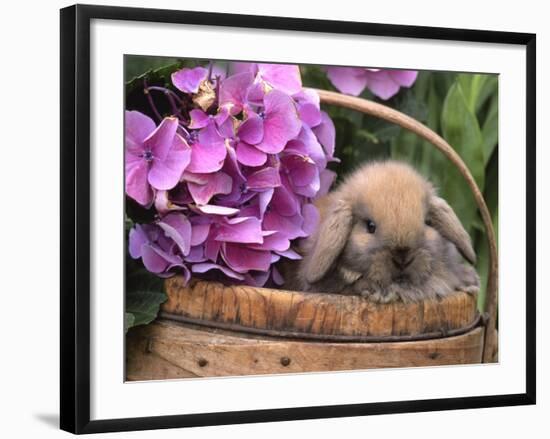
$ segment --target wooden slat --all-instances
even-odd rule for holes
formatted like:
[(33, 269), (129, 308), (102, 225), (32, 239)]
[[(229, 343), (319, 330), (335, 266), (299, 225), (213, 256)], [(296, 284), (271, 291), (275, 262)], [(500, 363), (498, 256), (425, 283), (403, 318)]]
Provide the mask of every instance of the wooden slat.
[(476, 298), (469, 293), (457, 292), (443, 299), (417, 303), (374, 304), (363, 297), (321, 293), (308, 293), (242, 286), (225, 286), (219, 283), (202, 281), (194, 281), (185, 287), (182, 277), (174, 277), (166, 280), (167, 302), (162, 305), (162, 311), (191, 319), (262, 330), (296, 332), (304, 334), (374, 336), (405, 336), (464, 328), (474, 321), (476, 316)]
[(396, 367), (428, 366), (481, 363), (484, 328), (478, 327), (463, 335), (439, 339), (410, 342), (386, 343), (326, 343), (283, 340), (265, 337), (259, 337), (218, 330), (209, 331), (174, 322), (160, 320), (152, 324), (132, 329), (127, 338), (127, 380), (155, 380), (190, 377), (229, 376), (351, 370)]

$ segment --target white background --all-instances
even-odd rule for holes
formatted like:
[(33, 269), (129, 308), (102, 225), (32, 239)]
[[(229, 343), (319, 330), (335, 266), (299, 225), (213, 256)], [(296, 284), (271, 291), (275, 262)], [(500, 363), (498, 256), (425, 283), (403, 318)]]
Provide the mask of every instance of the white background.
[[(65, 434), (56, 430), (58, 406), (58, 252), (59, 171), (58, 127), (58, 8), (69, 3), (51, 1), (46, 4), (22, 2), (3, 8), (1, 38), (2, 55), (0, 111), (3, 131), (0, 182), (2, 194), (2, 299), (2, 353), (0, 365), (2, 411), (0, 429), (10, 437), (53, 437)], [(544, 2), (524, 1), (516, 9), (497, 1), (485, 2), (461, 0), (442, 8), (440, 2), (415, 2), (395, 0), (390, 3), (365, 4), (351, 0), (310, 6), (293, 1), (261, 2), (230, 2), (210, 0), (207, 4), (163, 1), (149, 2), (116, 2), (120, 5), (175, 8), (364, 21), (533, 32), (538, 33), (538, 146), (548, 144), (548, 134), (542, 122), (550, 117), (549, 110), (543, 111), (544, 102), (549, 99), (548, 86), (543, 79), (549, 77), (547, 54), (550, 32), (546, 25), (547, 12), (542, 10)], [(548, 430), (543, 414), (550, 408), (548, 379), (538, 373), (539, 403), (536, 407), (523, 407), (294, 422), (153, 432), (129, 433), (137, 437), (221, 437), (296, 437), (314, 434), (322, 438), (345, 434), (366, 436), (457, 437), (486, 435), (509, 437), (532, 432)], [(543, 204), (548, 178), (548, 153), (540, 147), (538, 151), (538, 224), (548, 223), (548, 208)], [(542, 294), (549, 286), (547, 280), (541, 278), (538, 282), (539, 352), (539, 371), (543, 370), (548, 355), (542, 349), (548, 336), (549, 324), (542, 321), (545, 300)], [(546, 263), (542, 258), (549, 236), (543, 227), (539, 227), (538, 271), (542, 273)]]

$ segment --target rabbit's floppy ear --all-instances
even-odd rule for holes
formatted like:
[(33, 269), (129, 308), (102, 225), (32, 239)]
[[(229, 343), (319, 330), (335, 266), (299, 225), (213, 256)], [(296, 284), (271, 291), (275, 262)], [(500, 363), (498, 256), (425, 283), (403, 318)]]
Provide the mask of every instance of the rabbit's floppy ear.
[(351, 207), (344, 200), (332, 200), (330, 204), (322, 216), (318, 229), (315, 234), (313, 247), (305, 267), (306, 281), (311, 284), (317, 282), (323, 278), (332, 267), (334, 263), (344, 248), (351, 230), (352, 220), (352, 216)]
[(428, 218), (429, 223), (445, 238), (454, 244), (464, 258), (472, 264), (475, 264), (476, 256), (472, 246), (470, 237), (462, 225), (456, 214), (445, 200), (433, 194), (429, 199)]

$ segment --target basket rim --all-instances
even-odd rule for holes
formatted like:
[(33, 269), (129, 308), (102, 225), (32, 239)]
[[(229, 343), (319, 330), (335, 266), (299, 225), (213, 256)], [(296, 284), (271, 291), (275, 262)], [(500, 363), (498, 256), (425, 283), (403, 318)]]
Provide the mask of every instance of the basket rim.
[[(476, 304), (476, 294), (459, 291), (440, 297), (411, 302), (374, 303), (367, 298), (356, 295), (348, 295), (273, 289), (243, 285), (227, 285), (217, 281), (195, 280), (187, 284), (183, 276), (178, 275), (165, 280), (165, 288), (168, 299), (161, 306), (159, 317), (179, 322), (217, 329), (281, 338), (302, 339), (318, 341), (353, 342), (380, 342), (413, 341), (440, 338), (461, 334), (474, 328), (479, 324), (481, 317)], [(396, 319), (395, 315), (402, 315), (403, 319)]]

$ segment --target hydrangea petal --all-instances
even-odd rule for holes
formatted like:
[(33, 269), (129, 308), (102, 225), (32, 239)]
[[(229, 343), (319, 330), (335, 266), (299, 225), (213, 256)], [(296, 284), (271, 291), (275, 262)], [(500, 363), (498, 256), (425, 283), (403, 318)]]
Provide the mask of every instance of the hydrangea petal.
[(176, 135), (173, 140), (172, 147), (166, 156), (163, 161), (154, 159), (148, 175), (148, 182), (155, 188), (161, 190), (168, 190), (174, 188), (179, 182), (184, 171), (191, 161), (191, 149), (180, 135)]
[(266, 167), (249, 175), (246, 184), (249, 189), (259, 191), (277, 187), (281, 185), (281, 181), (278, 169), (271, 167)]
[(190, 122), (188, 128), (193, 129), (198, 129), (206, 127), (212, 120), (210, 116), (206, 113), (200, 109), (192, 109), (189, 114), (190, 118)]
[(218, 108), (218, 112), (217, 113), (213, 118), (217, 125), (219, 127), (226, 123), (230, 118), (230, 113), (228, 109), (224, 107), (220, 107), (222, 108)]
[(294, 99), (301, 103), (309, 103), (313, 105), (317, 108), (320, 108), (320, 98), (318, 93), (313, 89), (308, 88), (304, 88), (298, 93), (293, 95)]
[(170, 200), (169, 196), (169, 192), (165, 190), (156, 191), (154, 202), (155, 208), (159, 214), (164, 215), (172, 211), (186, 210), (186, 207), (175, 204)]
[[(218, 134), (223, 139), (229, 139), (235, 137), (236, 129), (236, 119), (232, 116), (225, 118), (225, 121), (218, 123), (216, 120)], [(220, 118), (221, 121), (224, 118)]]
[(186, 262), (191, 263), (201, 263), (206, 261), (207, 259), (205, 255), (205, 246), (203, 245), (198, 245), (196, 246), (192, 246), (188, 255), (186, 255), (185, 260)]
[(284, 93), (278, 90), (272, 90), (266, 95), (264, 100), (265, 106), (264, 133), (263, 140), (256, 147), (265, 153), (274, 154), (281, 152), (289, 140), (297, 136), (301, 128), (302, 124), (299, 119), (295, 105), (292, 99)]
[(319, 141), (323, 147), (328, 157), (332, 157), (334, 155), (335, 145), (335, 127), (333, 122), (326, 112), (321, 112), (321, 123), (312, 129), (313, 131)]
[(361, 94), (367, 85), (367, 77), (366, 70), (362, 68), (332, 66), (326, 68), (328, 78), (331, 82), (340, 92), (355, 96)]
[(278, 252), (276, 253), (288, 259), (294, 260), (298, 260), (302, 259), (302, 256), (292, 249), (287, 249), (289, 250), (283, 251)]
[(169, 264), (167, 260), (159, 254), (159, 253), (151, 244), (147, 244), (142, 247), (142, 259), (143, 263), (147, 270), (153, 273), (161, 273), (166, 270)]
[(219, 194), (227, 194), (231, 192), (232, 188), (232, 180), (230, 176), (222, 172), (217, 172), (213, 174), (207, 174), (209, 178), (207, 180), (206, 184), (198, 184), (190, 182), (188, 184), (188, 188), (191, 195), (196, 203), (201, 205), (208, 204), (213, 196)]
[(159, 125), (144, 141), (145, 148), (152, 152), (153, 157), (158, 160), (164, 160), (167, 156), (172, 146), (178, 125), (178, 119), (174, 117), (168, 117), (163, 119)]
[(264, 81), (265, 81), (274, 88), (280, 90), (288, 95), (292, 95), (299, 92), (302, 88), (302, 84), (299, 67), (297, 65), (279, 64), (272, 64), (260, 63), (258, 66), (258, 73)]
[(227, 152), (227, 157), (221, 170), (231, 176), (233, 181), (232, 190), (228, 195), (220, 195), (217, 199), (219, 204), (226, 206), (241, 206), (241, 201), (244, 202), (242, 190), (243, 184), (246, 180), (241, 171), (234, 148), (226, 144)]
[(227, 66), (224, 65), (216, 62), (212, 64), (212, 77), (215, 78), (219, 77), (220, 81), (226, 78), (227, 74)]
[(293, 193), (285, 183), (283, 178), (283, 184), (275, 189), (273, 195), (272, 206), (280, 215), (287, 216), (292, 216), (298, 213), (299, 206), (299, 202)]
[(129, 253), (132, 258), (137, 259), (142, 256), (142, 246), (148, 243), (149, 239), (144, 229), (138, 224), (130, 230), (129, 235)]
[(217, 261), (219, 253), (220, 253), (222, 243), (219, 241), (214, 240), (209, 238), (205, 243), (205, 256), (210, 260), (214, 262)]
[(248, 105), (255, 105), (259, 106), (263, 105), (263, 100), (265, 96), (266, 92), (265, 84), (261, 83), (262, 82), (257, 82), (250, 86), (247, 91), (246, 96), (246, 101)]
[(393, 81), (387, 70), (382, 70), (378, 72), (368, 72), (368, 81), (367, 85), (370, 91), (376, 96), (384, 100), (386, 100), (397, 94), (400, 88), (399, 84)]
[(139, 154), (143, 152), (143, 141), (155, 130), (156, 126), (155, 122), (149, 117), (137, 111), (125, 111), (125, 145), (127, 153)]
[(275, 230), (284, 234), (290, 240), (300, 237), (306, 236), (302, 229), (303, 219), (300, 213), (290, 217), (283, 216), (272, 210), (265, 213), (263, 224), (267, 230)]
[(144, 160), (136, 160), (130, 165), (126, 166), (125, 190), (127, 195), (143, 206), (149, 206), (153, 200), (154, 193), (148, 182), (149, 164)]
[[(322, 169), (326, 168), (327, 162), (327, 156), (321, 145), (312, 130), (312, 129), (307, 126), (303, 126), (297, 139), (302, 143), (304, 147), (303, 154), (308, 156), (314, 161), (318, 168)], [(287, 149), (291, 147), (288, 144)], [(288, 143), (295, 142), (294, 140)]]
[(244, 72), (236, 74), (226, 78), (225, 80), (221, 81), (219, 92), (219, 106), (228, 108), (231, 115), (235, 115), (241, 112), (245, 103), (247, 89), (252, 83), (254, 78), (251, 72), (244, 71)]
[(196, 206), (195, 209), (205, 214), (226, 216), (235, 214), (239, 212), (239, 209), (235, 208), (228, 207), (215, 205), (210, 205), (206, 205)]
[(261, 118), (255, 113), (251, 112), (248, 117), (240, 126), (238, 130), (238, 137), (243, 141), (251, 145), (254, 145), (258, 143), (262, 140), (264, 135), (263, 122)]
[(287, 251), (290, 247), (290, 242), (288, 238), (282, 233), (277, 232), (269, 236), (264, 237), (263, 243), (259, 244), (254, 244), (247, 246), (250, 248), (260, 250)]
[(220, 224), (218, 231), (215, 236), (215, 240), (224, 242), (245, 243), (262, 243), (264, 239), (261, 232), (261, 223), (259, 219), (254, 217), (249, 217), (243, 221), (233, 224)]
[(320, 189), (320, 180), (319, 173), (316, 167), (314, 172), (313, 179), (308, 185), (302, 186), (294, 185), (294, 189), (295, 193), (303, 196), (309, 198), (314, 198), (317, 194)]
[(226, 243), (223, 246), (222, 257), (230, 268), (239, 273), (245, 273), (251, 270), (268, 271), (271, 263), (271, 255), (269, 251), (254, 250), (240, 244)]
[(272, 199), (274, 193), (274, 189), (269, 189), (264, 191), (263, 191), (258, 194), (258, 207), (259, 211), (258, 214), (260, 219), (264, 219), (263, 218), (268, 206)]
[(326, 195), (329, 191), (332, 185), (336, 179), (336, 173), (328, 169), (324, 169), (320, 174), (320, 188), (316, 196), (318, 198)]
[(236, 152), (237, 159), (240, 163), (244, 165), (253, 167), (260, 166), (266, 163), (267, 159), (267, 154), (259, 150), (253, 146), (247, 144), (243, 142), (239, 142), (237, 145)]
[(309, 184), (314, 180), (315, 176), (318, 172), (317, 166), (315, 164), (312, 159), (307, 156), (291, 154), (284, 157), (282, 161), (288, 173), (289, 178), (293, 186), (305, 186)]
[(195, 143), (191, 147), (191, 158), (187, 170), (194, 173), (209, 173), (218, 171), (222, 168), (227, 152), (225, 145), (222, 143), (207, 144)]
[(224, 164), (223, 171), (232, 177), (235, 182), (236, 180), (239, 184), (244, 182), (246, 179), (244, 176), (238, 163), (237, 156), (235, 149), (229, 145), (226, 144), (227, 154), (227, 158)]
[(235, 75), (241, 73), (248, 72), (246, 73), (251, 73), (252, 75), (256, 75), (258, 69), (258, 65), (256, 63), (244, 62), (230, 62), (229, 65), (229, 71), (231, 75)]
[(199, 67), (193, 68), (184, 68), (171, 74), (172, 84), (178, 89), (186, 93), (190, 93), (194, 94), (198, 92), (201, 82), (207, 78), (208, 72), (207, 68)]
[(408, 70), (390, 70), (389, 74), (394, 82), (403, 87), (409, 87), (413, 85), (416, 80), (418, 75), (418, 71)]
[(239, 280), (244, 280), (244, 276), (235, 272), (227, 267), (212, 263), (200, 263), (192, 265), (192, 271), (195, 273), (204, 273), (214, 269), (222, 271), (225, 275), (231, 278)]
[(191, 245), (191, 237), (192, 229), (191, 224), (185, 215), (178, 213), (170, 213), (163, 218), (157, 224), (165, 233), (169, 237), (176, 243), (183, 255), (187, 255), (189, 253)]
[(191, 242), (191, 246), (198, 246), (206, 241), (210, 231), (211, 225), (209, 222), (204, 224), (192, 224)]
[(164, 278), (168, 278), (173, 276), (176, 274), (176, 270), (180, 275), (182, 275), (184, 279), (183, 283), (186, 284), (189, 282), (191, 275), (189, 269), (181, 261), (180, 263), (168, 265), (164, 272), (160, 273), (157, 273), (157, 276)]
[(320, 124), (322, 120), (321, 113), (320, 109), (311, 103), (302, 103), (304, 104), (299, 104), (298, 109), (299, 115), (301, 120), (310, 127), (314, 127)]

